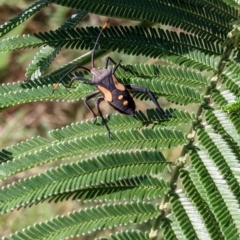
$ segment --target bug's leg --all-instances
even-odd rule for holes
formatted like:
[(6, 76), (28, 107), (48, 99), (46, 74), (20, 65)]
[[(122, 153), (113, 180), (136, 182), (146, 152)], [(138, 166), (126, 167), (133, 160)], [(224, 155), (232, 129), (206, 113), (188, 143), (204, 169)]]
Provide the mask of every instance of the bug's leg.
[[(63, 84), (66, 88), (70, 88), (72, 85), (74, 81), (82, 81), (92, 85), (94, 85), (94, 83), (90, 80), (89, 79), (78, 76), (74, 76), (76, 77), (73, 77), (68, 85), (64, 84), (63, 82)], [(57, 88), (58, 88), (61, 81), (59, 81), (59, 82), (55, 84), (53, 89), (52, 91), (52, 95)]]
[(80, 66), (75, 66), (72, 68), (66, 73), (62, 76), (58, 82), (59, 83), (70, 73), (76, 70), (77, 69), (83, 69), (89, 72), (90, 72), (90, 69)]
[[(79, 68), (82, 69), (86, 70), (86, 71), (90, 72), (91, 71), (87, 68), (80, 66), (75, 66), (72, 68), (60, 78), (60, 79), (54, 86), (52, 93), (53, 94), (55, 90), (59, 87), (59, 85), (68, 74)], [(82, 78), (81, 80), (87, 82), (85, 81), (89, 79)], [(80, 76), (79, 79), (77, 80), (80, 80)], [(70, 87), (72, 84), (71, 82)], [(83, 80), (84, 79), (86, 80)], [(71, 81), (72, 83), (72, 80)]]
[(90, 112), (93, 114), (94, 118), (94, 124), (96, 122), (96, 118), (97, 116), (93, 111), (90, 106), (89, 107), (88, 100), (89, 100), (94, 97), (100, 93), (99, 91), (96, 91), (88, 95), (84, 98), (84, 103)]
[(166, 116), (166, 114), (162, 108), (160, 106), (156, 98), (152, 92), (147, 88), (141, 86), (133, 85), (125, 85), (127, 89), (128, 89), (138, 92), (142, 92), (148, 94), (151, 100), (155, 105), (160, 112), (163, 116)]
[(116, 64), (116, 63), (112, 58), (108, 57), (105, 59), (105, 65), (104, 66), (106, 70), (108, 67), (109, 61), (111, 61), (115, 66)]
[(68, 85), (66, 85), (64, 84), (65, 87), (70, 88), (72, 85), (74, 81), (82, 81), (87, 83), (91, 85), (94, 85), (94, 83), (90, 80), (89, 79), (78, 76), (74, 76), (76, 77), (73, 77)]
[(114, 73), (117, 69), (119, 67), (120, 67), (124, 70), (127, 71), (128, 69), (129, 68), (122, 65), (121, 66), (121, 61), (123, 60), (120, 60), (117, 64), (112, 58), (108, 57), (107, 57), (105, 61), (105, 69), (109, 68), (108, 67), (109, 61), (110, 61), (115, 65), (113, 69), (113, 75)]
[(111, 136), (111, 133), (106, 121), (103, 116), (101, 111), (99, 107), (100, 103), (105, 99), (102, 97), (98, 97), (100, 98), (97, 98), (95, 102), (95, 106), (96, 106), (100, 116), (102, 120), (103, 124), (106, 128), (108, 133), (108, 138), (112, 137)]

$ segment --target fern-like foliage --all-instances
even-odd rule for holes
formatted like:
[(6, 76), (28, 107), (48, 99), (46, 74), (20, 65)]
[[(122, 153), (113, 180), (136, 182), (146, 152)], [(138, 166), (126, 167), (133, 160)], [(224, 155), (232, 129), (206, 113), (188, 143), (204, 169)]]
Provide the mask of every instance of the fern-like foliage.
[[(114, 235), (114, 234), (111, 235), (109, 239), (112, 240), (130, 239), (136, 240), (140, 239), (145, 240), (149, 239), (148, 238), (147, 234), (146, 234), (141, 231), (137, 230), (138, 231), (134, 230), (130, 230), (132, 231), (125, 231), (119, 232)], [(109, 238), (98, 238), (100, 239), (96, 239), (99, 240), (105, 240)]]
[[(31, 79), (34, 79), (40, 77), (45, 71), (49, 66), (61, 49), (60, 47), (55, 48), (48, 46), (44, 46), (35, 57), (34, 59), (26, 71), (26, 77), (31, 77)], [(83, 18), (86, 14), (86, 12), (84, 11), (80, 11), (76, 14), (75, 14), (68, 19), (66, 21), (60, 28), (61, 29), (66, 29), (75, 27)]]
[[(106, 148), (113, 151), (126, 150), (134, 148), (139, 149), (143, 148), (150, 149), (158, 148), (159, 149), (165, 149), (169, 147), (175, 147), (179, 145), (184, 144), (186, 140), (181, 131), (166, 129), (168, 128), (163, 128), (155, 127), (152, 132), (150, 128), (144, 128), (140, 131), (133, 127), (130, 129), (126, 129), (125, 131), (117, 130), (113, 141), (109, 141), (106, 137), (106, 133), (104, 128), (100, 129), (101, 133), (95, 133), (89, 136), (89, 132), (86, 132), (77, 138), (73, 134), (73, 137), (58, 141), (54, 141), (51, 145), (46, 145), (46, 147), (35, 148), (30, 150), (28, 154), (24, 153), (16, 156), (16, 158), (12, 156), (12, 161), (8, 161), (2, 164), (1, 179), (14, 174), (20, 171), (55, 160), (63, 158), (89, 154), (99, 155)], [(35, 158), (36, 152), (39, 152)], [(110, 124), (109, 127), (113, 127)]]
[(0, 36), (2, 37), (20, 24), (24, 21), (25, 21), (36, 13), (43, 8), (47, 6), (52, 2), (48, 0), (41, 0), (39, 1), (38, 1), (24, 11), (16, 17), (12, 19), (4, 24), (0, 26)]
[[(186, 0), (171, 1), (167, 0), (134, 1), (130, 0), (80, 1), (60, 0), (42, 1), (35, 3), (20, 14), (0, 27), (0, 36), (3, 36), (52, 2), (58, 7), (62, 6), (75, 9), (75, 13), (55, 30), (37, 32), (32, 34), (2, 39), (0, 45), (0, 52), (41, 47), (26, 71), (27, 81), (19, 80), (10, 84), (3, 83), (0, 87), (0, 106), (2, 110), (16, 105), (39, 101), (65, 100), (69, 101), (83, 99), (95, 91), (96, 87), (84, 82), (74, 82), (70, 88), (66, 87), (74, 76), (80, 76), (92, 80), (92, 74), (87, 71), (77, 71), (66, 76), (56, 91), (52, 94), (53, 86), (67, 72), (76, 65), (83, 66), (91, 62), (91, 51), (47, 74), (48, 68), (62, 48), (92, 50), (100, 28), (91, 26), (86, 28), (76, 25), (89, 13), (130, 20), (142, 21), (141, 26), (111, 26), (104, 30), (97, 46), (96, 58), (107, 52), (114, 51), (137, 56), (141, 55), (161, 61), (161, 64), (124, 62), (129, 71), (118, 68), (114, 74), (121, 84), (132, 84), (148, 88), (162, 105), (163, 100), (176, 105), (164, 109), (166, 115), (160, 114), (158, 110), (149, 108), (145, 111), (137, 111), (133, 117), (120, 114), (106, 115), (105, 119), (111, 131), (111, 139), (107, 138), (106, 130), (100, 118), (74, 123), (61, 129), (55, 129), (49, 132), (47, 137), (36, 137), (0, 150), (0, 180), (9, 180), (11, 176), (48, 163), (54, 163), (48, 170), (15, 180), (0, 189), (0, 215), (7, 217), (10, 211), (16, 211), (21, 208), (32, 208), (43, 203), (58, 204), (63, 201), (81, 201), (80, 208), (63, 216), (55, 216), (50, 220), (34, 224), (14, 233), (4, 239), (62, 239), (112, 228), (112, 234), (97, 239), (167, 239), (240, 239), (240, 155), (239, 94), (240, 90), (239, 77), (239, 44), (238, 19), (239, 1), (227, 0), (204, 0), (200, 1)], [(134, 98), (143, 101), (149, 100), (149, 95), (142, 93), (131, 92)], [(181, 150), (170, 159), (169, 153), (175, 148)], [(58, 164), (62, 160), (66, 160), (64, 164)], [(177, 189), (180, 185), (184, 190)], [(115, 229), (121, 226), (121, 231)]]
[(98, 229), (105, 229), (107, 225), (108, 227), (112, 227), (116, 225), (125, 225), (129, 222), (137, 222), (141, 223), (147, 220), (152, 219), (158, 215), (158, 209), (153, 206), (152, 204), (143, 202), (144, 203), (137, 203), (135, 202), (131, 204), (120, 204), (108, 205), (91, 209), (84, 209), (80, 211), (71, 213), (67, 216), (56, 217), (56, 218), (44, 223), (38, 224), (33, 227), (29, 228), (23, 233), (16, 233), (5, 239), (13, 239), (21, 237), (21, 238), (28, 239), (46, 238), (51, 239), (63, 239), (70, 236), (73, 232), (77, 236)]

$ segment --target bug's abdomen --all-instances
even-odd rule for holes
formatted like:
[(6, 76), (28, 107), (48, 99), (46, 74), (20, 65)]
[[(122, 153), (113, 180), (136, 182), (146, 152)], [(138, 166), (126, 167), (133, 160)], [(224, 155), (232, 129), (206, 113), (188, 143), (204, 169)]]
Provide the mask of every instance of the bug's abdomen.
[(117, 89), (114, 89), (112, 92), (112, 101), (108, 103), (115, 108), (115, 109), (124, 114), (130, 115), (134, 115), (135, 113), (135, 103), (132, 97), (128, 91), (127, 90), (121, 91)]
[(102, 81), (97, 84), (97, 87), (104, 97), (105, 100), (113, 107), (118, 111), (124, 114), (130, 115), (134, 115), (135, 113), (135, 103), (131, 95), (123, 84), (119, 83), (115, 76), (113, 75), (109, 75), (111, 76), (107, 76), (101, 80)]

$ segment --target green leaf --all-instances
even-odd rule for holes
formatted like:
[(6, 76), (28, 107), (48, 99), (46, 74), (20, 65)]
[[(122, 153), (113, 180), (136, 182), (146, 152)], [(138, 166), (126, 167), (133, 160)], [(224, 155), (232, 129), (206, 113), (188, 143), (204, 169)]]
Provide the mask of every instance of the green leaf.
[(184, 194), (179, 194), (179, 196), (175, 196), (171, 198), (171, 204), (173, 212), (178, 223), (185, 237), (185, 239), (200, 239), (204, 238), (209, 237), (209, 235), (204, 225), (201, 220), (201, 217), (195, 207)]
[[(228, 115), (225, 113), (219, 110), (216, 110), (212, 111), (208, 111), (206, 114), (206, 116), (208, 123), (214, 126), (217, 126), (218, 130), (220, 130), (220, 127), (224, 132), (224, 134), (228, 134), (239, 147), (240, 147), (239, 134), (240, 134), (239, 129), (239, 125), (237, 121), (232, 122)], [(237, 125), (233, 124), (236, 123), (237, 123)]]
[[(142, 231), (138, 230), (126, 230), (128, 231), (123, 231), (119, 232), (114, 235), (115, 234), (111, 234), (110, 238), (108, 239), (111, 240), (121, 240), (126, 239), (137, 240), (141, 239), (142, 240), (147, 240), (149, 239), (146, 233), (145, 235)], [(99, 238), (98, 240), (100, 240)]]
[[(209, 239), (224, 239), (220, 231), (219, 230), (219, 226), (217, 221), (215, 217), (208, 204), (206, 193), (202, 187), (202, 185), (198, 178), (198, 174), (197, 174), (195, 169), (190, 167), (189, 171), (185, 170), (181, 170), (181, 174), (182, 182), (183, 185), (189, 200), (193, 203), (188, 204), (192, 207), (194, 206), (196, 209), (195, 215), (198, 215), (198, 219), (197, 217), (196, 220), (202, 228), (204, 231), (205, 236), (208, 235)], [(196, 229), (196, 233), (197, 233), (202, 229), (198, 229), (200, 228)], [(196, 223), (194, 218), (193, 222), (192, 220), (191, 222)], [(183, 199), (187, 200), (185, 195)], [(205, 226), (201, 226), (202, 222)], [(179, 200), (182, 201), (182, 199)]]
[(4, 24), (0, 26), (0, 34), (1, 38), (3, 36), (9, 32), (14, 28), (16, 27), (24, 21), (31, 17), (32, 16), (40, 10), (45, 7), (49, 4), (52, 3), (48, 0), (40, 0), (35, 3), (28, 8), (17, 16)]
[[(28, 169), (32, 167), (41, 165), (51, 161), (54, 161), (68, 157), (80, 156), (83, 157), (94, 155), (96, 156), (106, 149), (114, 151), (129, 150), (133, 148), (138, 149), (146, 148), (151, 149), (164, 149), (178, 146), (184, 144), (186, 140), (182, 132), (178, 130), (171, 130), (166, 128), (156, 127), (152, 129), (150, 128), (142, 128), (140, 132), (137, 128), (128, 128), (117, 130), (115, 134), (111, 124), (109, 126), (112, 132), (113, 136), (112, 140), (106, 137), (106, 130), (101, 125), (100, 127), (90, 122), (85, 122), (81, 128), (88, 127), (94, 127), (92, 134), (88, 131), (82, 133), (78, 131), (77, 124), (67, 128), (70, 134), (70, 137), (50, 142), (46, 145), (40, 145), (38, 149), (35, 148), (36, 143), (30, 144), (30, 148), (26, 154), (25, 149), (18, 155), (13, 158), (11, 149), (4, 150), (2, 156), (10, 156), (12, 160), (5, 163), (3, 162), (1, 166), (1, 177), (2, 179), (21, 171)], [(61, 132), (65, 130), (59, 130), (58, 134), (62, 135)], [(115, 118), (120, 120), (120, 124), (122, 123), (121, 118)], [(99, 133), (94, 129), (99, 129)], [(31, 141), (36, 141), (36, 138)], [(2, 160), (6, 162), (6, 159)], [(22, 145), (25, 147), (26, 144)]]
[(128, 152), (121, 152), (114, 154), (106, 154), (97, 156), (84, 161), (80, 161), (76, 163), (66, 164), (54, 169), (48, 170), (44, 173), (26, 178), (18, 182), (1, 189), (0, 194), (0, 212), (3, 213), (10, 210), (34, 204), (51, 199), (60, 200), (72, 198), (75, 199), (88, 199), (112, 201), (127, 200), (145, 200), (160, 197), (168, 187), (168, 182), (144, 175), (149, 175), (160, 174), (165, 168), (167, 164), (165, 158), (159, 151), (138, 151), (134, 153)]
[[(203, 36), (209, 39), (209, 41), (216, 40), (218, 35), (219, 39), (224, 36), (224, 32), (228, 31), (229, 27), (227, 21), (219, 15), (219, 11), (223, 13), (227, 10), (223, 8), (217, 12), (211, 12), (211, 14), (203, 8), (196, 8), (195, 3), (193, 6), (179, 2), (171, 2), (171, 4), (167, 1), (154, 1), (146, 2), (142, 1), (138, 3), (136, 9), (136, 2), (124, 0), (121, 3), (117, 0), (107, 0), (103, 2), (99, 0), (95, 0), (90, 3), (86, 0), (80, 2), (76, 0), (72, 1), (54, 0), (55, 3), (65, 6), (81, 9), (97, 14), (141, 21), (144, 20), (149, 22), (160, 23), (180, 28), (193, 34)], [(237, 17), (237, 10), (231, 10), (232, 17)], [(212, 32), (214, 28), (214, 34)]]
[(191, 152), (191, 161), (195, 169), (198, 173), (198, 176), (207, 196), (207, 201), (210, 207), (210, 208), (218, 222), (220, 227), (220, 230), (226, 240), (227, 239), (236, 238), (239, 234), (238, 224), (235, 223), (239, 221), (238, 204), (229, 187), (227, 187), (226, 180), (224, 180), (221, 173), (214, 163), (210, 160), (213, 159), (204, 151)]
[[(44, 46), (37, 54), (34, 58), (31, 64), (27, 68), (25, 76), (30, 78), (33, 79), (40, 77), (45, 71), (51, 63), (55, 58), (58, 53), (60, 52), (61, 48), (59, 47), (54, 48), (49, 46)], [(85, 16), (87, 12), (81, 10), (66, 20), (66, 22), (58, 29), (66, 29), (75, 27)]]
[[(209, 54), (221, 55), (222, 50), (217, 42), (211, 42), (183, 33), (181, 33), (179, 37), (175, 32), (167, 31), (161, 29), (137, 27), (133, 28), (123, 27), (117, 28), (116, 26), (105, 29), (99, 41), (99, 43), (102, 48), (107, 48), (103, 46), (107, 46), (113, 50), (122, 51), (127, 54), (139, 55), (140, 54), (151, 57), (159, 57), (167, 52), (173, 54), (179, 55), (180, 54), (186, 53), (194, 49), (204, 51)], [(3, 40), (0, 46), (0, 51), (2, 52), (24, 48), (35, 48), (47, 44), (53, 47), (61, 47), (81, 49), (92, 49), (94, 42), (97, 38), (100, 29), (89, 27), (85, 29), (81, 28), (59, 29), (52, 31), (43, 33), (41, 32), (37, 33), (32, 36), (30, 35)]]
[(115, 75), (124, 83), (129, 83), (129, 79), (146, 79), (144, 80), (151, 79), (158, 80), (162, 82), (167, 82), (171, 81), (172, 83), (176, 83), (189, 86), (190, 87), (199, 88), (209, 85), (210, 80), (207, 76), (195, 71), (190, 68), (186, 68), (175, 66), (168, 66), (149, 64), (137, 64), (133, 65), (128, 65), (128, 71), (125, 71), (119, 68)]
[(77, 211), (70, 213), (69, 216), (65, 216), (57, 217), (49, 221), (37, 224), (24, 230), (23, 232), (17, 232), (13, 234), (8, 238), (4, 239), (11, 239), (22, 238), (30, 240), (39, 238), (58, 239), (63, 239), (69, 237), (73, 235), (77, 236), (94, 231), (97, 229), (104, 229), (114, 227), (117, 225), (125, 225), (131, 223), (140, 223), (157, 217), (158, 211), (152, 204), (143, 202), (142, 203), (138, 203), (107, 205), (99, 207)]
[(236, 101), (236, 97), (233, 93), (228, 90), (224, 90), (220, 91), (218, 90), (214, 90), (212, 96), (212, 97), (216, 103), (220, 105), (220, 106), (224, 108), (225, 107), (229, 104), (234, 103)]
[(230, 6), (235, 7), (233, 8), (239, 9), (239, 5), (240, 7), (239, 2), (238, 0), (222, 0), (225, 2)]

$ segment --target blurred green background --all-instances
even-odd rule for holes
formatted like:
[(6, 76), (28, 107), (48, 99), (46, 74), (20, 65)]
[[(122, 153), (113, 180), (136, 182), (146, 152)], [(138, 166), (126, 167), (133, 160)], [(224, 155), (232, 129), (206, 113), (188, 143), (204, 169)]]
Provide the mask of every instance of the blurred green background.
[[(4, 148), (39, 135), (47, 138), (47, 131), (57, 128), (60, 128), (72, 123), (86, 119), (92, 118), (92, 114), (87, 109), (81, 100), (76, 102), (40, 102), (24, 104), (20, 105), (1, 111), (0, 122), (0, 147)], [(67, 202), (55, 204), (40, 204), (31, 208), (16, 210), (0, 217), (0, 236), (6, 236), (12, 232), (19, 230), (35, 222), (43, 221), (57, 215), (65, 214), (74, 209), (78, 209), (82, 202)], [(3, 38), (43, 31), (56, 30), (65, 20), (65, 19), (75, 13), (75, 11), (64, 7), (52, 4), (45, 8), (5, 36)], [(0, 53), (0, 83), (10, 83), (25, 80), (25, 71), (39, 49), (28, 49), (12, 52)], [(16, 5), (16, 0), (10, 0), (6, 1), (0, 1), (0, 24), (3, 24), (20, 13), (36, 1), (24, 1), (18, 0)], [(48, 71), (52, 71), (69, 62), (87, 52), (79, 50), (66, 50), (62, 50), (50, 67)], [(154, 63), (159, 64), (158, 60), (139, 56), (129, 56), (114, 52), (109, 55), (116, 61), (122, 60), (123, 64), (146, 63)], [(83, 21), (78, 27), (93, 26), (101, 26), (108, 18), (92, 14), (88, 14)], [(53, 163), (34, 169), (18, 174), (11, 179), (1, 183), (1, 186), (5, 186), (13, 180), (17, 180), (43, 171), (54, 165)], [(110, 25), (126, 25), (126, 26), (139, 24), (137, 22), (111, 18)], [(154, 107), (153, 103), (137, 101), (137, 109), (143, 111), (147, 108)], [(106, 102), (101, 105), (104, 114), (110, 114), (116, 112)], [(166, 152), (170, 161), (178, 156), (179, 148), (170, 153)], [(172, 105), (163, 99), (158, 99), (163, 107), (169, 107)], [(96, 65), (99, 67), (103, 66), (105, 57), (96, 60)], [(110, 230), (105, 230), (106, 237)], [(81, 237), (81, 239), (90, 239), (87, 237)]]

